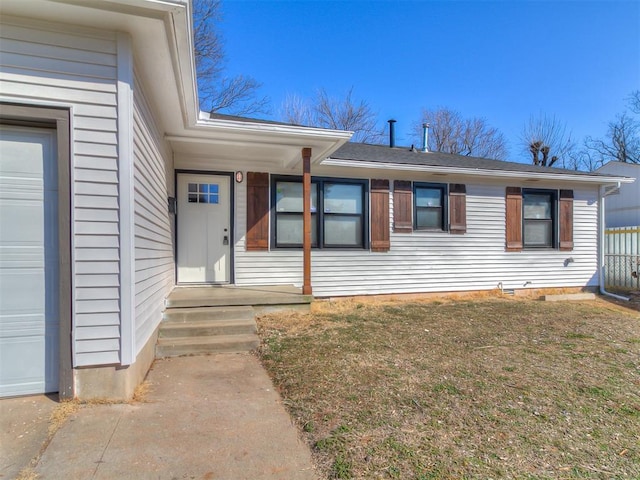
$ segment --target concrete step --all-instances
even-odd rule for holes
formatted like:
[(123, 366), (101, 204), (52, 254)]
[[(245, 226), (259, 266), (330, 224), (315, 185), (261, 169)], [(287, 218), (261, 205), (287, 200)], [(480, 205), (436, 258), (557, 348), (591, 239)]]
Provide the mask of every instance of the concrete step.
[(212, 320), (204, 319), (176, 321), (165, 321), (160, 325), (159, 334), (159, 338), (170, 338), (189, 337), (194, 338), (221, 335), (255, 334), (257, 330), (255, 321), (253, 317), (242, 319), (219, 320), (215, 319)]
[(163, 318), (163, 323), (181, 323), (198, 321), (229, 320), (254, 320), (255, 312), (251, 306), (231, 306), (209, 307), (204, 307), (178, 308), (167, 308), (164, 313)]
[(227, 353), (246, 352), (257, 348), (260, 342), (258, 336), (254, 334), (244, 334), (240, 335), (222, 335), (192, 338), (193, 337), (169, 338), (159, 338), (156, 348), (156, 358), (162, 358), (189, 355), (196, 355), (216, 353)]
[(243, 306), (250, 305), (255, 307), (270, 306), (276, 306), (294, 308), (300, 305), (309, 305), (312, 300), (312, 296), (294, 295), (289, 295), (285, 296), (280, 296), (272, 298), (267, 297), (255, 298), (198, 298), (192, 299), (188, 298), (167, 300), (167, 308), (215, 307), (236, 306)]

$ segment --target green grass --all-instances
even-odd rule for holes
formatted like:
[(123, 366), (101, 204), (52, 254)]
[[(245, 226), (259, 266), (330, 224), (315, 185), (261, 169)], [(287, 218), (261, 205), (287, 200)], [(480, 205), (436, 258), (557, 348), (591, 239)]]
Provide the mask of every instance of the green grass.
[(315, 303), (311, 314), (271, 314), (258, 319), (262, 345), (259, 354), (310, 446), (320, 471), (327, 478), (468, 479), (501, 478), (535, 479), (580, 478), (640, 479), (640, 319), (638, 313), (600, 300), (581, 303), (550, 303), (512, 299), (467, 300), (454, 302), (440, 299), (436, 302), (336, 302)]

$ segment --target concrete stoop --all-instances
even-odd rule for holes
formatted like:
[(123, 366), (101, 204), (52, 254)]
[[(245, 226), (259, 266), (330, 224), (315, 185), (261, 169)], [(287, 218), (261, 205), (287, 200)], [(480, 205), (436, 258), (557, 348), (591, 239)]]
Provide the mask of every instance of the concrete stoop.
[(255, 319), (255, 312), (251, 306), (219, 306), (221, 307), (170, 308), (165, 311), (164, 318), (160, 326), (156, 354), (157, 358), (214, 353), (246, 352), (255, 349), (259, 344)]
[(251, 351), (259, 346), (260, 341), (257, 335), (256, 314), (284, 310), (309, 310), (312, 297), (300, 294), (298, 289), (288, 286), (250, 287), (195, 287), (176, 287), (167, 298), (164, 317), (159, 329), (158, 340), (156, 347), (156, 358), (217, 353), (234, 353)]

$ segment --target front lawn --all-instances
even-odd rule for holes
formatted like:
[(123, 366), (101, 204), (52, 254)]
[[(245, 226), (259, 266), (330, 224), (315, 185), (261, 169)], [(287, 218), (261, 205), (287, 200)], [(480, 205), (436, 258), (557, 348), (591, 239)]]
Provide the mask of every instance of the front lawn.
[(577, 303), (552, 303), (530, 300), (493, 298), (474, 300), (407, 302), (316, 302), (310, 314), (294, 313), (264, 315), (258, 321), (262, 343), (260, 354), (288, 408), (311, 446), (320, 472), (327, 478), (469, 479), (508, 478), (640, 478), (640, 317), (638, 313), (601, 300)]

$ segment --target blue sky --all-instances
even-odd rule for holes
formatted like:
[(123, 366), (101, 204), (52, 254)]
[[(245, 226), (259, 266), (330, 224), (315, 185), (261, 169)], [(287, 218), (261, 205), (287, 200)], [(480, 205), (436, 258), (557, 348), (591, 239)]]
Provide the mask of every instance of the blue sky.
[(320, 87), (337, 96), (344, 95), (353, 85), (355, 98), (365, 100), (378, 112), (381, 125), (389, 118), (396, 118), (397, 144), (409, 145), (415, 141), (411, 132), (423, 108), (450, 107), (465, 116), (480, 116), (502, 131), (510, 142), (511, 160), (524, 160), (518, 142), (519, 134), (531, 115), (546, 114), (566, 123), (574, 138), (581, 142), (585, 135), (604, 136), (609, 121), (626, 108), (625, 98), (634, 90), (640, 89), (640, 2), (636, 1), (312, 1), (258, 1), (222, 0), (223, 20), (219, 26), (225, 42), (228, 74), (248, 74), (262, 83), (261, 93), (271, 98), (274, 114), (265, 118), (277, 118), (277, 111), (287, 94), (310, 96)]

